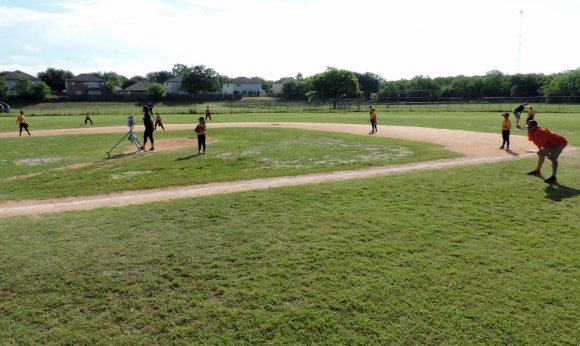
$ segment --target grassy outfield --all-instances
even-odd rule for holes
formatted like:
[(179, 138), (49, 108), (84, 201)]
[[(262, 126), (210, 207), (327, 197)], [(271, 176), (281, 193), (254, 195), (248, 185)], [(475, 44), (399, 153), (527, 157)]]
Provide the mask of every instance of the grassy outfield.
[[(192, 139), (189, 147), (171, 151), (150, 152), (107, 160), (105, 153), (121, 138), (121, 134), (17, 138), (8, 138), (0, 140), (5, 151), (1, 160), (3, 168), (0, 174), (0, 200), (35, 199), (93, 194), (238, 180), (355, 169), (376, 166), (416, 162), (458, 156), (436, 145), (396, 140), (372, 136), (361, 136), (289, 129), (232, 128), (209, 130), (208, 135), (212, 143), (208, 147), (208, 155), (197, 157), (197, 142)], [(169, 138), (186, 138), (192, 132), (177, 131), (173, 132), (157, 132), (157, 140)], [(124, 149), (135, 146), (126, 140), (121, 148), (112, 153), (122, 154)]]
[[(126, 207), (2, 219), (0, 225), (0, 344), (321, 344), (579, 344), (579, 310), (580, 225), (580, 153), (561, 157), (558, 177), (564, 186), (550, 188), (537, 178), (522, 174), (535, 167), (535, 157), (498, 163), (352, 181), (247, 192)], [(102, 160), (106, 151), (120, 138), (119, 134), (54, 137), (1, 138), (0, 197), (4, 200), (97, 193), (102, 192), (356, 168), (450, 156), (436, 146), (368, 136), (356, 136), (286, 129), (210, 129), (207, 157), (193, 157), (194, 148)], [(498, 133), (502, 119), (499, 114), (474, 113), (404, 114), (379, 114), (379, 126), (386, 124), (441, 127)], [(367, 123), (366, 113), (331, 114), (214, 116), (214, 121), (322, 121), (342, 123)], [(572, 145), (580, 146), (580, 114), (538, 114), (538, 122), (568, 137)], [(51, 127), (50, 119), (61, 119), (63, 127), (76, 127), (83, 118), (63, 117), (31, 117), (30, 123)], [(189, 131), (157, 132), (157, 139), (192, 136)], [(192, 115), (175, 115), (175, 123), (193, 122)], [(117, 115), (109, 117), (123, 125), (126, 117)], [(5, 132), (6, 118), (0, 118), (0, 129)], [(10, 118), (10, 131), (17, 129)]]
[(9, 344), (312, 344), (579, 344), (578, 330), (580, 203), (580, 161), (564, 159), (561, 177), (570, 186), (552, 191), (539, 179), (522, 175), (534, 161), (527, 160), (337, 183), (249, 192), (136, 206), (2, 220), (0, 275), (0, 339)]

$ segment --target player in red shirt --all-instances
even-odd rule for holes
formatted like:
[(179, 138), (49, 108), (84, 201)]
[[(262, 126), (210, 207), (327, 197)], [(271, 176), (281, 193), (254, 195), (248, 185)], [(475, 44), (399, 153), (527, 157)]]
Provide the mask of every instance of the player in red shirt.
[(566, 138), (551, 131), (545, 128), (539, 127), (535, 120), (531, 120), (527, 125), (528, 133), (528, 139), (534, 143), (539, 149), (537, 153), (538, 157), (537, 169), (526, 174), (540, 176), (541, 174), (541, 168), (546, 157), (552, 162), (552, 176), (545, 180), (546, 183), (557, 183), (557, 179), (556, 177), (558, 165), (558, 158), (568, 143)]

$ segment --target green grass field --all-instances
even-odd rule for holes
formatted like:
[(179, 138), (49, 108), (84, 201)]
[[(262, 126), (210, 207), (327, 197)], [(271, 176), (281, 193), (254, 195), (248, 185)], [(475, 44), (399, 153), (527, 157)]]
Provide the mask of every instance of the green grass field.
[[(522, 174), (535, 166), (536, 158), (335, 183), (271, 189), (134, 206), (2, 219), (0, 278), (0, 344), (124, 344), (128, 345), (175, 344), (538, 344), (579, 344), (580, 153), (562, 157), (558, 176), (563, 186), (550, 188), (539, 179)], [(208, 156), (194, 160), (186, 149), (105, 161), (100, 142), (114, 143), (119, 135), (1, 138), (2, 149), (1, 200), (65, 196), (229, 180), (339, 170), (449, 157), (454, 155), (432, 145), (379, 138), (282, 129), (214, 129)], [(379, 125), (414, 125), (498, 133), (502, 118), (496, 113), (456, 113), (395, 113), (379, 116)], [(367, 115), (359, 113), (336, 114), (278, 114), (216, 115), (214, 121), (303, 121), (367, 124)], [(538, 122), (566, 136), (572, 145), (580, 146), (580, 114), (538, 114)], [(82, 117), (30, 117), (31, 129), (76, 128)], [(124, 125), (124, 114), (96, 117), (97, 125)], [(165, 116), (166, 123), (193, 122), (190, 113)], [(0, 118), (0, 132), (15, 131), (14, 119)], [(191, 135), (184, 131), (160, 133), (156, 139)], [(80, 168), (59, 170), (73, 164), (88, 164)], [(33, 173), (37, 174), (20, 180), (10, 178)]]

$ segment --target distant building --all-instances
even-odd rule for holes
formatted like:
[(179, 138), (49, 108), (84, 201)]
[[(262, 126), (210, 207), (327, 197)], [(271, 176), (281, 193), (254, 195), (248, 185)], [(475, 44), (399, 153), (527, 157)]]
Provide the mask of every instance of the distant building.
[(77, 76), (70, 79), (66, 80), (66, 92), (68, 96), (101, 96), (107, 94), (106, 84), (105, 80), (95, 76), (87, 74), (81, 74)]
[(19, 78), (23, 77), (27, 78), (31, 81), (34, 86), (40, 83), (41, 79), (18, 70), (7, 73), (3, 77), (7, 84), (9, 89), (8, 94), (10, 96), (20, 96), (16, 87)]
[(285, 77), (283, 78), (282, 78), (277, 81), (273, 82), (272, 87), (271, 93), (275, 95), (277, 95), (282, 94), (282, 90), (284, 82), (293, 81), (296, 79), (293, 77)]
[(174, 94), (182, 95), (189, 94), (186, 92), (181, 90), (181, 85), (183, 78), (183, 76), (179, 75), (181, 76), (176, 76), (169, 79), (163, 82), (163, 85), (168, 95), (169, 94), (176, 95)]
[(238, 94), (242, 96), (262, 96), (264, 92), (262, 89), (262, 85), (260, 81), (256, 81), (249, 78), (243, 77), (238, 77), (226, 83), (222, 84), (222, 93), (225, 98), (228, 95)]
[(147, 95), (149, 89), (152, 84), (152, 82), (148, 80), (144, 80), (136, 83), (124, 89), (123, 90), (123, 94), (126, 95)]

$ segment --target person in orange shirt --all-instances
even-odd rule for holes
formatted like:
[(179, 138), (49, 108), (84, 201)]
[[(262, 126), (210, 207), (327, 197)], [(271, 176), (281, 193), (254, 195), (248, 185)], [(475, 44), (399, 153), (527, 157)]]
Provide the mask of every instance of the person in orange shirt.
[(503, 141), (501, 147), (498, 148), (500, 149), (504, 149), (504, 145), (506, 150), (509, 150), (510, 139), (509, 138), (510, 136), (511, 122), (509, 119), (509, 112), (508, 114), (507, 112), (502, 115), (504, 118), (502, 125), (502, 137)]
[(545, 128), (539, 127), (535, 120), (531, 120), (527, 125), (528, 133), (528, 139), (534, 143), (539, 149), (537, 153), (538, 157), (538, 162), (535, 170), (526, 174), (530, 175), (541, 176), (541, 168), (546, 157), (552, 162), (552, 175), (547, 179), (543, 181), (550, 184), (557, 183), (558, 158), (568, 143), (566, 138), (551, 131)]
[(19, 115), (17, 118), (16, 123), (19, 124), (19, 137), (21, 136), (23, 128), (24, 129), (25, 129), (29, 136), (30, 134), (30, 133), (28, 129), (29, 124), (25, 121), (25, 117), (23, 111), (20, 111)]
[(377, 132), (378, 131), (377, 126), (377, 117), (376, 112), (374, 108), (372, 108), (370, 112), (370, 120), (372, 128), (370, 134), (373, 134)]
[[(205, 121), (203, 117), (199, 117), (199, 121), (194, 131), (197, 133), (198, 145), (198, 151), (199, 155), (205, 155), (206, 147), (205, 138), (206, 140), (206, 125)], [(202, 150), (202, 146), (203, 148), (203, 153)]]

